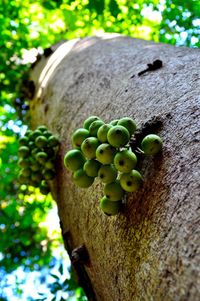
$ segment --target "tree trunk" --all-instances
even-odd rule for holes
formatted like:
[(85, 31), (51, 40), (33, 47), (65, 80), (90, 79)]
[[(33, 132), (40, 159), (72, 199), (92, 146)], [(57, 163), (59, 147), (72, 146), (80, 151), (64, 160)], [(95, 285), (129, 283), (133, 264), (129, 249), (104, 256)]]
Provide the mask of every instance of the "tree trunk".
[[(33, 128), (40, 124), (45, 124), (55, 133), (60, 134), (61, 146), (56, 168), (56, 178), (51, 185), (53, 195), (57, 203), (67, 252), (84, 244), (89, 255), (89, 263), (74, 264), (81, 284), (85, 287), (89, 300), (106, 301), (181, 301), (200, 301), (200, 200), (199, 196), (200, 162), (199, 146), (200, 134), (199, 112), (200, 96), (200, 69), (199, 50), (182, 48), (114, 35), (101, 36), (66, 42), (60, 46), (48, 60), (39, 62), (32, 73), (36, 86), (35, 96), (30, 105), (30, 115)], [(128, 194), (128, 199), (124, 211), (113, 217), (106, 216), (99, 208), (99, 200), (103, 194), (103, 186), (97, 178), (89, 189), (78, 188), (71, 182), (71, 173), (66, 170), (63, 164), (63, 158), (66, 152), (72, 148), (70, 138), (73, 131), (82, 126), (84, 120), (91, 115), (97, 115), (107, 122), (126, 116), (134, 117), (140, 129), (147, 121), (161, 120), (163, 125), (153, 129), (154, 133), (158, 133), (164, 141), (164, 147), (161, 155), (144, 159), (141, 170), (144, 177), (144, 184), (138, 192)], [(146, 72), (140, 76), (137, 74), (147, 68), (148, 64), (158, 59), (163, 62), (163, 67), (157, 70)]]

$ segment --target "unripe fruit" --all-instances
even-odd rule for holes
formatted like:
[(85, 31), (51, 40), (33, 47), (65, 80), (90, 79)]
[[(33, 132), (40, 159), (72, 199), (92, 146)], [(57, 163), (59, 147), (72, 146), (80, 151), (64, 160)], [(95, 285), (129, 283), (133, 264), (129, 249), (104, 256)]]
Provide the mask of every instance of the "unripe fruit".
[(46, 126), (42, 125), (41, 125), (37, 127), (37, 131), (38, 130), (42, 132), (47, 131), (48, 130)]
[(35, 147), (35, 143), (33, 141), (29, 141), (28, 146), (31, 150)]
[(47, 138), (44, 136), (38, 136), (35, 140), (35, 145), (40, 148), (42, 148), (46, 146), (48, 142)]
[(27, 158), (29, 156), (30, 150), (27, 146), (22, 146), (20, 147), (18, 153), (19, 151), (19, 156), (23, 158)]
[(18, 164), (21, 168), (25, 168), (30, 166), (30, 162), (26, 159), (22, 158), (20, 158), (18, 162)]
[(152, 134), (150, 134), (143, 138), (141, 145), (141, 148), (145, 154), (146, 155), (154, 155), (160, 151), (161, 151), (163, 144), (162, 140), (161, 139), (158, 135)]
[(96, 151), (96, 158), (100, 163), (105, 164), (111, 164), (113, 161), (114, 157), (116, 153), (116, 149), (110, 145), (106, 143), (100, 145), (99, 146)]
[(102, 143), (107, 142), (107, 134), (110, 128), (111, 130), (112, 126), (113, 125), (108, 124), (104, 124), (98, 129), (97, 136), (97, 137)]
[(121, 208), (122, 204), (121, 200), (117, 201), (114, 202), (109, 200), (105, 195), (100, 201), (100, 207), (105, 214), (108, 215), (115, 215), (119, 213)]
[(38, 171), (43, 168), (42, 165), (39, 164), (39, 162), (36, 162), (36, 161), (32, 163), (30, 167), (32, 171)]
[(40, 191), (42, 194), (47, 195), (50, 191), (48, 184), (44, 181), (43, 180), (40, 186)]
[(116, 125), (117, 126), (113, 126), (108, 132), (107, 138), (109, 143), (110, 144), (116, 148), (121, 147), (127, 144), (130, 138), (130, 135), (128, 131), (125, 127)]
[(25, 134), (26, 137), (30, 137), (33, 132), (32, 130), (27, 130)]
[(132, 151), (128, 150), (122, 150), (115, 155), (114, 160), (114, 164), (117, 170), (121, 172), (126, 173), (130, 172), (135, 167), (137, 162), (137, 158), (135, 154)]
[(37, 153), (41, 152), (42, 151), (38, 148), (34, 148), (31, 150), (31, 154), (34, 158), (35, 157)]
[(137, 127), (135, 121), (131, 118), (127, 117), (123, 117), (125, 118), (121, 118), (118, 122), (117, 125), (120, 125), (125, 127), (129, 132), (130, 136), (132, 136), (135, 131)]
[(131, 172), (127, 173), (125, 173), (121, 174), (120, 178), (120, 182), (121, 186), (125, 191), (130, 192), (135, 192), (139, 187), (142, 183), (143, 182), (141, 174), (136, 170), (132, 170)]
[(93, 137), (88, 137), (90, 138), (86, 138), (81, 145), (81, 150), (86, 158), (88, 159), (92, 159), (95, 158), (96, 154), (96, 150), (99, 145), (99, 142), (97, 138)]
[(119, 120), (120, 119), (116, 119), (112, 121), (111, 120), (110, 125), (114, 126), (117, 125), (117, 124)]
[(18, 180), (20, 184), (27, 184), (28, 182), (28, 178), (25, 176), (20, 172), (18, 176)]
[(60, 142), (59, 141), (59, 140), (56, 136), (52, 135), (49, 137), (48, 138), (48, 146), (50, 147), (54, 147), (58, 146)]
[(82, 188), (87, 188), (93, 184), (94, 180), (94, 178), (93, 177), (89, 177), (83, 169), (78, 169), (80, 170), (75, 171), (72, 177), (74, 183), (78, 186)]
[(115, 181), (117, 177), (118, 172), (117, 171), (114, 166), (115, 165), (104, 165), (99, 169), (98, 176), (102, 181), (104, 183), (110, 183)]
[(19, 144), (22, 146), (27, 146), (29, 141), (28, 137), (24, 136), (23, 138), (22, 136), (19, 140)]
[(48, 139), (51, 135), (52, 137), (52, 133), (49, 131), (47, 130), (45, 131), (41, 134), (47, 138)]
[(64, 158), (64, 164), (67, 169), (71, 171), (75, 171), (81, 168), (83, 165), (85, 161), (85, 159), (81, 151), (77, 150), (78, 149), (74, 149), (67, 152)]
[(31, 176), (31, 180), (38, 183), (42, 180), (42, 174), (39, 172), (33, 172)]
[(54, 161), (50, 160), (51, 161), (47, 161), (45, 164), (45, 168), (48, 169), (54, 169), (54, 165), (55, 165)]
[(38, 152), (40, 153), (37, 153), (35, 157), (37, 161), (43, 165), (44, 165), (47, 160), (48, 157), (47, 154), (43, 152)]
[(35, 140), (37, 137), (42, 135), (42, 132), (40, 130), (37, 130), (33, 131), (31, 135), (30, 134), (31, 139)]
[(90, 126), (89, 129), (90, 136), (92, 136), (96, 137), (97, 135), (98, 129), (105, 123), (101, 120), (95, 120), (97, 121), (93, 121)]
[(31, 169), (29, 168), (24, 168), (21, 170), (21, 174), (25, 177), (29, 177), (31, 174)]
[(52, 180), (55, 176), (55, 171), (48, 169), (43, 172), (43, 177), (44, 175), (45, 180)]
[(109, 200), (112, 201), (117, 201), (121, 200), (124, 194), (124, 191), (121, 186), (119, 181), (117, 179), (116, 181), (105, 185), (104, 189), (104, 193)]
[(87, 138), (89, 137), (89, 131), (87, 129), (83, 128), (80, 128), (78, 129), (73, 133), (72, 138), (72, 143), (74, 147), (79, 147), (77, 148), (81, 147), (82, 142)]
[(86, 173), (88, 176), (92, 177), (96, 177), (98, 174), (99, 169), (101, 166), (101, 164), (97, 161), (93, 159), (91, 160), (86, 161), (83, 167), (83, 169)]
[(84, 122), (83, 127), (88, 130), (89, 130), (89, 128), (92, 122), (93, 122), (97, 120), (101, 120), (99, 117), (95, 116), (91, 116), (87, 118)]

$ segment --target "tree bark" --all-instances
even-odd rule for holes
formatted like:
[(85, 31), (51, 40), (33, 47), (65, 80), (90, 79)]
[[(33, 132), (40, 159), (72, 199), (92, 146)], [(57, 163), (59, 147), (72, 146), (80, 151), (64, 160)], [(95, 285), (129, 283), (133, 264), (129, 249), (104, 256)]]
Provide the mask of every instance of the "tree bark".
[[(66, 42), (60, 46), (49, 59), (40, 61), (31, 74), (37, 86), (35, 96), (29, 105), (32, 128), (43, 123), (60, 136), (61, 146), (56, 168), (56, 178), (51, 184), (52, 192), (57, 204), (66, 246), (70, 252), (84, 243), (91, 261), (85, 265), (81, 264), (82, 284), (88, 282), (86, 290), (89, 300), (106, 301), (200, 301), (200, 202), (199, 187), (200, 171), (199, 167), (200, 157), (199, 147), (200, 133), (199, 111), (200, 103), (200, 53), (198, 49), (181, 48), (115, 35), (107, 35)], [(99, 209), (99, 200), (103, 194), (103, 186), (97, 178), (89, 189), (78, 188), (71, 182), (71, 173), (64, 168), (63, 159), (66, 152), (72, 148), (70, 138), (73, 131), (82, 126), (84, 120), (91, 115), (97, 115), (107, 122), (126, 116), (134, 117), (140, 129), (147, 122), (158, 118), (162, 120), (162, 126), (155, 129), (164, 141), (163, 154), (143, 160), (141, 172), (144, 177), (144, 184), (138, 192), (129, 194), (125, 210), (116, 216), (108, 217)], [(158, 59), (163, 62), (163, 68), (138, 75), (147, 65)]]

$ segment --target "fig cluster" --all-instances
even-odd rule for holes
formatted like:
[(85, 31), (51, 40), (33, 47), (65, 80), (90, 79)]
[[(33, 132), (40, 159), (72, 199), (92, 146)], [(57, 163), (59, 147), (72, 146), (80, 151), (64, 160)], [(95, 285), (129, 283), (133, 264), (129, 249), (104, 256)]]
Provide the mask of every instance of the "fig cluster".
[[(82, 188), (87, 188), (93, 184), (95, 178), (97, 177), (105, 184), (104, 189), (104, 195), (100, 202), (100, 207), (106, 215), (115, 215), (120, 211), (122, 204), (122, 200), (126, 192), (135, 192), (143, 182), (142, 176), (138, 170), (136, 170), (136, 165), (138, 160), (136, 155), (131, 149), (129, 143), (131, 138), (136, 130), (136, 123), (132, 118), (126, 117), (106, 123), (96, 116), (91, 116), (85, 120), (82, 128), (77, 129), (72, 135), (72, 141), (73, 149), (67, 152), (64, 158), (64, 164), (67, 169), (73, 172), (72, 181), (78, 186)], [(152, 134), (147, 136), (142, 140), (141, 147), (141, 152), (147, 155), (153, 155), (160, 151), (162, 147), (162, 141), (159, 136)]]
[(39, 187), (41, 193), (45, 195), (49, 193), (50, 189), (47, 181), (53, 179), (55, 175), (55, 161), (59, 145), (59, 141), (57, 137), (50, 132), (44, 125), (37, 127), (37, 129), (33, 131), (31, 130), (27, 130), (24, 136), (19, 139), (19, 144), (20, 146), (18, 152), (19, 158), (18, 163), (20, 170), (18, 179), (21, 184), (29, 185), (35, 187)]

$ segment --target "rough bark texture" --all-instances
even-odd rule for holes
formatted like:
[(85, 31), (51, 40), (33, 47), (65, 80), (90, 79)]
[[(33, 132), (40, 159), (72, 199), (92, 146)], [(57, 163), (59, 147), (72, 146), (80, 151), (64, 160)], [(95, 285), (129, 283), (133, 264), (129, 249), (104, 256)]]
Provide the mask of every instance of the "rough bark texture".
[[(40, 124), (46, 124), (54, 133), (58, 133), (62, 142), (56, 169), (58, 174), (52, 184), (52, 191), (58, 205), (59, 214), (69, 250), (85, 243), (90, 259), (90, 264), (85, 266), (95, 294), (90, 300), (107, 301), (190, 301), (200, 301), (200, 203), (199, 186), (200, 172), (199, 168), (200, 156), (199, 151), (200, 129), (199, 115), (200, 93), (200, 53), (198, 49), (177, 48), (167, 45), (144, 41), (122, 36), (108, 36), (104, 37), (89, 38), (65, 44), (62, 49), (63, 57), (48, 75), (43, 71), (46, 82), (37, 81), (37, 93), (31, 104), (30, 114), (33, 128)], [(134, 117), (139, 127), (156, 116), (163, 117), (163, 126), (156, 131), (164, 140), (164, 147), (162, 155), (144, 160), (141, 171), (145, 180), (141, 190), (133, 194), (129, 194), (125, 211), (114, 217), (107, 217), (99, 208), (99, 200), (102, 196), (103, 185), (98, 180), (87, 190), (75, 187), (71, 180), (71, 174), (63, 167), (63, 157), (70, 148), (70, 136), (75, 129), (82, 126), (83, 121), (90, 115), (97, 115), (107, 122), (125, 116)], [(147, 64), (157, 59), (163, 60), (163, 65), (161, 69), (138, 76), (139, 72), (145, 69)], [(40, 62), (32, 74), (35, 79), (43, 67), (43, 62)], [(51, 65), (50, 60), (58, 54), (59, 47), (45, 67)]]

